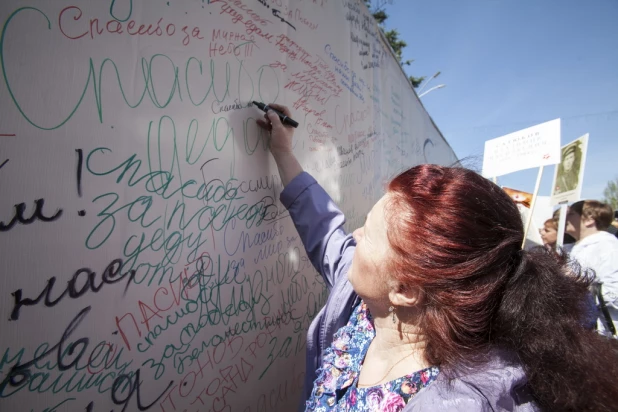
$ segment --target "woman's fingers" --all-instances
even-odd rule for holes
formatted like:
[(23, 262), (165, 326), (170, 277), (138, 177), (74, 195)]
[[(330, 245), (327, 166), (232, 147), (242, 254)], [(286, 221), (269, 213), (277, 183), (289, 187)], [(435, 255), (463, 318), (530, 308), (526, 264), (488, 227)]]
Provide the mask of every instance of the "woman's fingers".
[(272, 124), (271, 126), (270, 122), (267, 122), (261, 119), (257, 119), (256, 121), (258, 125), (259, 126), (264, 129), (268, 131), (271, 131), (272, 129)]
[(266, 114), (268, 119), (270, 122), (273, 128), (282, 128), (283, 126), (281, 120), (277, 114), (273, 111), (269, 110)]
[(273, 103), (272, 104), (268, 104), (268, 106), (279, 111), (285, 115), (286, 116), (291, 117), (291, 113), (287, 106), (286, 106)]

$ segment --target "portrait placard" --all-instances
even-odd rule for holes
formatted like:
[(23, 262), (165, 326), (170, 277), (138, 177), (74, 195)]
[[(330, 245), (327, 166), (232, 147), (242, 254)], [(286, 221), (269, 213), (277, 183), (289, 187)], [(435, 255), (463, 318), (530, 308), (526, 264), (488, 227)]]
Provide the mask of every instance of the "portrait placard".
[(552, 186), (551, 199), (551, 204), (555, 205), (559, 203), (570, 202), (574, 202), (580, 200), (584, 174), (586, 154), (589, 134), (587, 134), (561, 147), (561, 161), (556, 167)]

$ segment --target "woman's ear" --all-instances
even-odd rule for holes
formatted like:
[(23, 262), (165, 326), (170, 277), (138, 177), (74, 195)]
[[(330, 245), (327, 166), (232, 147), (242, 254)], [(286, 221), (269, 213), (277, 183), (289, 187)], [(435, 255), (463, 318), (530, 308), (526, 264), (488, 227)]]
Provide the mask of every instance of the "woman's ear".
[(389, 298), (391, 303), (396, 306), (403, 307), (414, 307), (419, 305), (423, 303), (424, 297), (424, 292), (419, 288), (415, 287), (405, 286), (400, 283), (396, 283), (392, 285), (389, 294)]

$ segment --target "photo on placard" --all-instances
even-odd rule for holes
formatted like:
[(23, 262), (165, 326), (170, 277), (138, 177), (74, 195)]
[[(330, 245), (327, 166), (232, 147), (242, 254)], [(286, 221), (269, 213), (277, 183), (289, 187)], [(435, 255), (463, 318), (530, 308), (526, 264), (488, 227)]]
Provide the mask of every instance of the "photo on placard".
[(580, 200), (585, 166), (585, 162), (588, 138), (588, 133), (561, 148), (561, 161), (556, 167), (552, 188), (551, 203), (555, 204), (563, 202), (572, 202)]
[(501, 187), (509, 196), (515, 203), (520, 204), (528, 208), (530, 208), (532, 201), (533, 194), (531, 193), (518, 190), (506, 187)]

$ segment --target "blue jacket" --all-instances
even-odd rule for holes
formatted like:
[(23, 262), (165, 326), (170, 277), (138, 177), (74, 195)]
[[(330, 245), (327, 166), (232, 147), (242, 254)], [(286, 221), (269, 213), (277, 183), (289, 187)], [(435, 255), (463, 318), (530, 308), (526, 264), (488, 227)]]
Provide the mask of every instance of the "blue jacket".
[[(289, 183), (281, 194), (281, 202), (288, 210), (312, 263), (323, 277), (330, 291), (329, 297), (325, 305), (310, 325), (307, 337), (306, 372), (301, 409), (304, 409), (304, 401), (310, 396), (317, 369), (321, 366), (323, 353), (331, 344), (336, 331), (347, 323), (354, 308), (360, 299), (347, 279), (347, 272), (351, 264), (356, 244), (351, 235), (345, 233), (342, 227), (346, 218), (324, 189), (308, 174), (304, 172)], [(480, 367), (461, 371), (449, 379), (441, 373), (435, 382), (418, 393), (406, 406), (404, 411), (446, 411), (450, 412), (501, 411), (529, 412), (539, 410), (526, 391), (526, 376), (521, 367), (508, 354), (495, 350), (487, 363)]]

